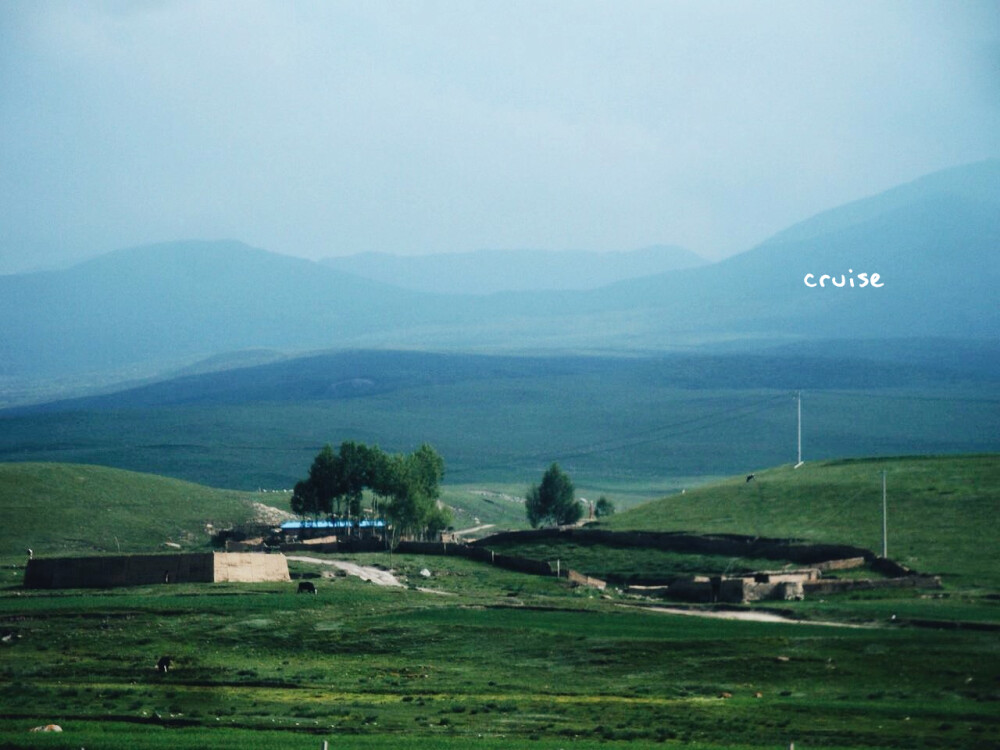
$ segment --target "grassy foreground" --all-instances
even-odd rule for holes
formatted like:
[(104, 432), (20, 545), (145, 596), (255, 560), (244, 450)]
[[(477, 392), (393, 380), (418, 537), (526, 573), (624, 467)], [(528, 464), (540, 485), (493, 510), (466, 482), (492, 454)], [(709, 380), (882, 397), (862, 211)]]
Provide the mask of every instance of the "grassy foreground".
[[(296, 596), (293, 584), (169, 586), (98, 591), (25, 592), (15, 587), (0, 591), (0, 621), (7, 636), (0, 662), (0, 746), (28, 748), (318, 748), (325, 738), (333, 748), (600, 747), (787, 748), (876, 748), (995, 747), (1000, 740), (1000, 644), (995, 633), (882, 626), (863, 628), (723, 621), (671, 615), (636, 606), (641, 603), (613, 592), (606, 598), (552, 579), (514, 574), (462, 559), (396, 556), (392, 562), (407, 588), (380, 588), (353, 578), (317, 579), (318, 596)], [(175, 657), (175, 668), (164, 676), (154, 671), (155, 660), (165, 653)], [(31, 728), (52, 721), (64, 727), (61, 735), (31, 734)], [(371, 564), (388, 563), (386, 554), (354, 559)], [(321, 568), (295, 562), (298, 574), (318, 573)]]

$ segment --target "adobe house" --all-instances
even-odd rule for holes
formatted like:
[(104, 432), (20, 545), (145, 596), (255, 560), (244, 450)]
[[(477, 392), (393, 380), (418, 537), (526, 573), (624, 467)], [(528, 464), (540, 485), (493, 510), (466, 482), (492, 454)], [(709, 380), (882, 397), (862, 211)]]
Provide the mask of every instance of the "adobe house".
[(705, 603), (717, 602), (740, 603), (767, 600), (798, 600), (804, 598), (804, 585), (819, 579), (819, 571), (813, 568), (792, 571), (760, 572), (744, 576), (731, 577), (719, 576), (697, 576), (679, 579), (666, 588), (665, 596), (672, 598)]
[(146, 554), (87, 557), (34, 558), (28, 561), (24, 582), (25, 588), (105, 588), (119, 586), (180, 583), (251, 582), (290, 581), (286, 557), (280, 554), (204, 552), (206, 553)]

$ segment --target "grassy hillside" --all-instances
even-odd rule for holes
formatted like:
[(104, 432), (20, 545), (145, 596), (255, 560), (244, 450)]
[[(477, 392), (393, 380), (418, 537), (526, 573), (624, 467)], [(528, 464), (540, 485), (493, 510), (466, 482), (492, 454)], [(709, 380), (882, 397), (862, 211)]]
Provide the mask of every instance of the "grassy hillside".
[(31, 546), (37, 556), (69, 553), (131, 551), (154, 549), (169, 541), (187, 547), (203, 547), (209, 540), (204, 526), (209, 522), (217, 526), (251, 519), (253, 512), (250, 493), (219, 490), (168, 478), (95, 466), (25, 463), (21, 464), (0, 464), (0, 557), (23, 557), (24, 549)]
[[(211, 486), (242, 489), (289, 488), (303, 476), (321, 445), (354, 439), (394, 452), (407, 452), (428, 441), (445, 457), (448, 484), (519, 484), (518, 496), (556, 460), (583, 490), (611, 496), (623, 485), (644, 485), (651, 499), (699, 481), (792, 461), (796, 448), (796, 390), (803, 390), (803, 450), (807, 459), (883, 455), (979, 453), (1000, 447), (996, 347), (899, 344), (879, 348), (884, 357), (919, 352), (920, 362), (850, 358), (848, 346), (807, 355), (685, 354), (643, 357), (481, 357), (410, 352), (339, 352), (263, 366), (177, 379), (116, 394), (41, 407), (0, 412), (0, 461), (43, 461), (89, 463), (171, 476)], [(981, 355), (973, 367), (965, 364), (970, 353)]]
[(796, 538), (858, 545), (880, 552), (882, 543), (882, 471), (886, 472), (888, 516), (888, 556), (921, 572), (943, 574), (945, 580), (968, 586), (1000, 587), (1000, 575), (994, 554), (999, 544), (996, 519), (1000, 509), (1000, 456), (993, 454), (953, 457), (916, 457), (808, 462), (797, 470), (788, 465), (755, 473), (755, 479), (748, 483), (743, 475), (634, 507), (602, 522), (603, 527), (618, 529), (720, 532)]

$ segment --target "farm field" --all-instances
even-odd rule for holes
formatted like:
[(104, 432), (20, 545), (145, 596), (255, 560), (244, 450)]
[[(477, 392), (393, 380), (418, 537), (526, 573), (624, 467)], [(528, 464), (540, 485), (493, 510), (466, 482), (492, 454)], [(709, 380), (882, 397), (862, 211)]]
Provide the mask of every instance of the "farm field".
[[(0, 619), (12, 642), (4, 645), (0, 699), (5, 708), (0, 734), (3, 747), (113, 748), (318, 747), (324, 738), (334, 747), (596, 747), (600, 746), (738, 748), (808, 747), (847, 748), (993, 747), (999, 740), (1000, 645), (994, 632), (897, 627), (880, 620), (865, 628), (702, 619), (649, 611), (647, 603), (614, 592), (605, 596), (552, 579), (507, 572), (462, 559), (395, 555), (391, 563), (407, 588), (381, 588), (354, 578), (317, 579), (317, 596), (296, 596), (293, 584), (205, 584), (95, 591), (26, 592), (11, 586), (0, 592)], [(31, 734), (29, 728), (54, 721), (64, 728), (59, 736)], [(162, 675), (153, 668), (163, 653), (175, 657), (174, 669)], [(292, 563), (296, 575), (318, 575), (321, 566)], [(387, 554), (358, 556), (367, 564), (388, 564)]]

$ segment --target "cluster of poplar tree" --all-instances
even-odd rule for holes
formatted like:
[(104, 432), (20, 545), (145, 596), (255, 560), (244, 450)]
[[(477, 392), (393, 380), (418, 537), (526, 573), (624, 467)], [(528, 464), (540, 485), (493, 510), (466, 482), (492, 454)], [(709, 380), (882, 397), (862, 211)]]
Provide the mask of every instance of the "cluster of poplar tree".
[(447, 509), (439, 506), (440, 483), (444, 475), (444, 461), (434, 448), (424, 443), (411, 454), (389, 454), (376, 447), (345, 440), (337, 450), (327, 443), (314, 459), (307, 478), (296, 484), (291, 501), (292, 511), (301, 516), (334, 516), (356, 520), (361, 517), (365, 490), (370, 493), (375, 514), (386, 519), (396, 539), (403, 536), (432, 537), (450, 525), (451, 517)]

